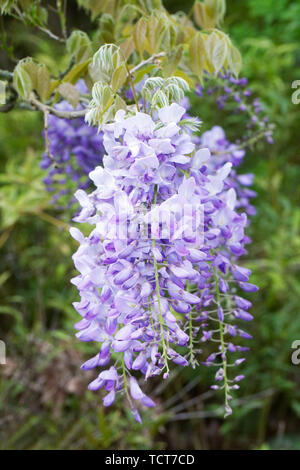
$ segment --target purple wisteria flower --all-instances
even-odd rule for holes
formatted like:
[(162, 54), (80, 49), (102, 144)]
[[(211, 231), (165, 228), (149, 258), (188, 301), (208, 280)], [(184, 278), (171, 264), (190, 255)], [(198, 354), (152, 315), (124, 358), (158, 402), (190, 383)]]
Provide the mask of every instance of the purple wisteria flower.
[[(146, 379), (160, 375), (168, 377), (171, 363), (184, 367), (197, 364), (197, 348), (202, 341), (213, 340), (219, 347), (212, 359), (203, 362), (217, 366), (216, 386), (225, 390), (226, 412), (230, 413), (230, 391), (236, 388), (237, 378), (229, 379), (227, 371), (227, 354), (243, 350), (242, 346), (233, 344), (233, 337), (249, 338), (238, 322), (252, 319), (247, 310), (251, 304), (234, 292), (237, 287), (247, 292), (255, 291), (256, 287), (248, 283), (250, 271), (236, 264), (238, 257), (245, 253), (247, 216), (238, 209), (235, 189), (228, 183), (233, 165), (230, 161), (210, 166), (211, 154), (207, 147), (196, 148), (191, 133), (187, 132), (181, 122), (186, 112), (185, 108), (174, 103), (159, 110), (155, 119), (142, 112), (129, 116), (122, 110), (117, 112), (114, 122), (103, 127), (103, 142), (106, 153), (103, 158), (103, 166), (96, 167), (89, 175), (96, 188), (90, 195), (80, 188), (75, 194), (83, 210), (74, 218), (75, 222), (91, 224), (92, 230), (87, 237), (76, 228), (71, 228), (71, 234), (79, 243), (79, 248), (73, 256), (75, 266), (79, 273), (72, 281), (79, 291), (80, 301), (73, 304), (82, 319), (76, 324), (77, 336), (81, 341), (95, 341), (101, 344), (98, 353), (83, 365), (82, 369), (105, 368), (89, 386), (91, 390), (105, 389), (104, 406), (112, 405), (118, 393), (126, 395), (135, 419), (139, 422), (138, 403), (151, 408), (156, 404), (143, 392), (137, 380), (139, 374)], [(237, 366), (242, 359), (235, 359)]]
[(274, 126), (269, 120), (264, 111), (262, 104), (258, 98), (253, 96), (251, 89), (247, 87), (249, 81), (245, 78), (237, 78), (229, 71), (227, 72), (221, 72), (218, 76), (214, 77), (207, 75), (202, 86), (199, 83), (196, 87), (196, 95), (201, 98), (205, 96), (210, 96), (214, 98), (219, 109), (228, 111), (233, 114), (242, 115), (247, 118), (247, 123), (243, 138), (236, 143), (246, 143), (250, 137), (252, 142), (264, 138), (269, 144), (273, 144), (273, 134)]
[[(49, 115), (49, 124), (48, 135), (50, 146), (49, 150), (52, 158), (44, 152), (40, 166), (49, 172), (44, 180), (47, 190), (53, 194), (52, 202), (59, 206), (65, 203), (68, 207), (74, 202), (73, 193), (76, 188), (87, 189), (91, 183), (88, 177), (89, 172), (102, 162), (102, 158), (104, 151), (102, 133), (98, 134), (96, 128), (88, 126), (84, 121), (84, 117), (71, 120), (58, 118), (54, 115)], [(56, 109), (64, 111), (71, 111), (75, 109), (67, 102), (64, 100), (55, 105)], [(78, 82), (77, 87), (81, 93), (87, 93), (88, 91), (82, 80)], [(80, 104), (76, 109), (81, 109)]]
[(200, 146), (209, 148), (212, 155), (212, 157), (207, 164), (211, 170), (216, 170), (227, 162), (232, 162), (232, 169), (225, 182), (226, 189), (234, 188), (236, 192), (237, 198), (235, 208), (245, 210), (248, 215), (252, 216), (256, 214), (255, 207), (251, 204), (251, 200), (257, 196), (256, 192), (251, 189), (254, 179), (254, 175), (250, 173), (246, 174), (239, 174), (236, 169), (241, 165), (246, 153), (245, 149), (241, 149), (235, 144), (230, 143), (226, 136), (225, 131), (219, 126), (214, 126), (212, 129), (203, 133), (198, 141)]

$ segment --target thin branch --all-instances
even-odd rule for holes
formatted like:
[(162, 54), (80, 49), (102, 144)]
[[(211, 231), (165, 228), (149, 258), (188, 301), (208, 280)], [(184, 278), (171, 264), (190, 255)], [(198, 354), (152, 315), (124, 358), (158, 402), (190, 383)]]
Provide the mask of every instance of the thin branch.
[[(35, 23), (31, 22), (33, 26), (34, 26), (38, 29), (46, 34), (53, 39), (58, 41), (61, 42), (65, 42), (65, 39), (58, 36), (48, 29), (43, 27), (37, 23)], [(16, 15), (12, 15), (17, 19), (18, 19), (24, 23), (26, 22), (26, 17), (18, 7), (19, 6), (15, 5), (14, 8), (17, 14), (17, 17)]]
[(130, 70), (130, 74), (132, 75), (138, 71), (141, 68), (148, 64), (155, 62), (155, 60), (156, 60), (165, 56), (167, 54), (164, 52), (160, 52), (162, 53), (155, 54), (153, 55), (147, 59), (141, 62), (136, 66)]
[(51, 31), (48, 29), (41, 26), (37, 24), (33, 25), (38, 29), (46, 34), (53, 39), (59, 42), (64, 43), (66, 41), (65, 39), (60, 37), (56, 35)]
[(230, 154), (234, 151), (241, 150), (246, 148), (256, 143), (270, 132), (271, 131), (267, 129), (263, 131), (256, 134), (238, 145), (235, 145), (235, 147), (227, 150), (225, 151), (213, 151), (212, 154), (217, 155), (225, 155)]
[(32, 93), (29, 99), (29, 101), (36, 109), (45, 113), (46, 111), (50, 114), (52, 114), (60, 118), (67, 119), (75, 119), (86, 116), (85, 115), (87, 110), (86, 109), (75, 111), (65, 111), (59, 110), (53, 107), (46, 105), (42, 103), (36, 99), (34, 94)]
[(52, 163), (56, 168), (58, 166), (56, 161), (54, 157), (51, 152), (50, 147), (50, 143), (48, 131), (49, 127), (48, 125), (49, 111), (50, 110), (46, 109), (44, 111), (44, 121), (45, 141), (45, 150), (46, 154), (52, 162)]

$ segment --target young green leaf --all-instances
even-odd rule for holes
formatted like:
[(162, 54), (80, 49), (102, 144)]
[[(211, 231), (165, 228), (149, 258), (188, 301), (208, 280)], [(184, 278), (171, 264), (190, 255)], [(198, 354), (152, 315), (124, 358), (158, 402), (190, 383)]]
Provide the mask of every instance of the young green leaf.
[(179, 45), (168, 52), (162, 64), (163, 74), (165, 78), (172, 76), (175, 72), (179, 63), (180, 63), (183, 53), (183, 46)]
[(69, 83), (62, 83), (58, 88), (59, 93), (74, 107), (74, 110), (76, 108), (79, 102), (80, 98), (80, 94), (78, 89), (73, 85)]
[(37, 67), (36, 84), (36, 90), (41, 100), (41, 101), (45, 101), (49, 98), (50, 92), (50, 74), (48, 68), (44, 65), (40, 65)]
[(67, 45), (67, 49), (71, 56), (75, 58), (76, 62), (84, 62), (91, 56), (92, 52), (92, 48), (90, 39), (86, 33), (79, 30), (77, 30), (72, 32), (72, 33), (68, 39), (66, 45)]
[(199, 78), (201, 81), (204, 70), (204, 66), (206, 58), (206, 50), (204, 37), (202, 33), (198, 32), (193, 38), (190, 44), (189, 50), (190, 64), (192, 70)]
[(147, 20), (143, 17), (138, 20), (133, 29), (133, 38), (135, 45), (136, 48), (139, 53), (140, 56), (143, 60), (144, 49), (145, 51), (145, 45), (147, 33)]
[(37, 78), (37, 64), (33, 62), (32, 58), (25, 58), (20, 61), (15, 68), (14, 71), (13, 81), (15, 89), (22, 98), (27, 99), (31, 91), (36, 88)]
[(125, 82), (126, 82), (127, 78), (127, 71), (124, 63), (123, 62), (114, 72), (112, 78), (111, 85), (112, 89), (114, 92), (118, 91)]
[(230, 69), (235, 76), (238, 76), (240, 71), (242, 67), (242, 57), (239, 51), (236, 47), (231, 44), (231, 47), (229, 51), (228, 60), (228, 64)]

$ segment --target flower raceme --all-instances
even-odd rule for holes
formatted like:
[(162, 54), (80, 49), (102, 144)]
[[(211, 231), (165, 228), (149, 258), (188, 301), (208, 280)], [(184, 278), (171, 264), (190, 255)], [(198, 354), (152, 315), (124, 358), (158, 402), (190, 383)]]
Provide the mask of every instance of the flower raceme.
[[(48, 191), (53, 193), (52, 202), (57, 207), (62, 206), (64, 209), (64, 197), (67, 196), (67, 206), (70, 206), (74, 200), (72, 200), (73, 192), (66, 182), (71, 179), (75, 188), (87, 189), (90, 185), (90, 181), (88, 177), (89, 172), (102, 162), (102, 158), (104, 150), (102, 143), (102, 133), (97, 134), (97, 129), (89, 126), (84, 122), (84, 118), (79, 118), (71, 120), (59, 118), (54, 115), (50, 115), (48, 126), (49, 151), (52, 159), (47, 152), (44, 152), (40, 166), (49, 172), (44, 179), (44, 183)], [(71, 111), (75, 109), (67, 102), (64, 100), (54, 106), (55, 108), (62, 111)], [(80, 80), (77, 85), (78, 90), (82, 93), (87, 93), (88, 90), (83, 80)], [(79, 105), (76, 109), (80, 109)]]
[[(79, 291), (80, 301), (73, 304), (82, 318), (75, 326), (78, 331), (77, 336), (81, 341), (95, 341), (101, 344), (98, 353), (82, 365), (83, 369), (105, 368), (89, 386), (91, 390), (105, 389), (104, 406), (111, 406), (118, 393), (126, 396), (135, 419), (140, 422), (138, 403), (151, 408), (156, 404), (142, 390), (137, 380), (139, 374), (146, 379), (160, 375), (167, 380), (172, 362), (181, 367), (197, 365), (197, 349), (201, 343), (212, 339), (219, 349), (202, 363), (217, 366), (215, 389), (221, 388), (225, 390), (226, 413), (230, 413), (231, 390), (238, 388), (237, 382), (242, 377), (228, 378), (227, 354), (246, 350), (233, 339), (250, 337), (240, 326), (240, 322), (253, 319), (247, 311), (252, 304), (235, 293), (237, 287), (249, 293), (257, 288), (248, 282), (250, 271), (237, 265), (237, 258), (245, 253), (245, 244), (249, 241), (244, 232), (247, 222), (247, 215), (236, 210), (237, 202), (235, 189), (226, 185), (233, 163), (227, 162), (212, 171), (209, 166), (210, 153), (207, 148), (196, 148), (191, 135), (181, 123), (186, 109), (174, 103), (159, 110), (156, 118), (141, 112), (128, 116), (122, 110), (117, 112), (114, 123), (103, 126), (103, 142), (106, 153), (103, 158), (103, 167), (96, 167), (89, 175), (96, 188), (89, 195), (80, 188), (75, 194), (82, 208), (74, 222), (91, 224), (92, 230), (87, 237), (77, 228), (71, 228), (71, 235), (79, 242), (79, 248), (73, 256), (75, 266), (79, 273), (72, 281)], [(236, 365), (242, 362), (241, 358), (234, 361)]]

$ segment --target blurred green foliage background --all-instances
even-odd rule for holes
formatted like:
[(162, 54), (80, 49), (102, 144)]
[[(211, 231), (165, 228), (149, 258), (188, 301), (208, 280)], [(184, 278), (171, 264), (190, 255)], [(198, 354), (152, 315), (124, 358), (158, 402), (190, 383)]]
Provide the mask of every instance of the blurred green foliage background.
[[(284, 0), (232, 0), (228, 2), (225, 28), (243, 54), (244, 64), (242, 75), (248, 78), (252, 89), (262, 100), (270, 118), (276, 125), (274, 146), (259, 145), (247, 155), (243, 169), (255, 173), (257, 216), (253, 219), (250, 232), (253, 241), (245, 262), (253, 271), (253, 281), (260, 286), (259, 294), (252, 295), (254, 320), (250, 328), (254, 337), (243, 372), (247, 376), (235, 402), (233, 416), (224, 421), (220, 412), (222, 397), (209, 392), (210, 372), (201, 368), (192, 372), (185, 371), (173, 376), (170, 384), (153, 383), (152, 390), (163, 397), (164, 403), (145, 415), (143, 427), (134, 422), (121, 405), (103, 412), (100, 395), (85, 391), (91, 377), (78, 369), (84, 357), (88, 357), (93, 347), (74, 340), (73, 323), (78, 320), (72, 304), (77, 295), (69, 281), (73, 273), (71, 255), (75, 248), (62, 217), (49, 206), (49, 196), (44, 190), (39, 162), (43, 147), (41, 115), (27, 111), (16, 111), (0, 115), (1, 158), (0, 163), (0, 209), (1, 213), (0, 240), (1, 262), (0, 285), (0, 337), (7, 344), (7, 364), (0, 367), (0, 446), (4, 449), (183, 449), (300, 449), (300, 368), (291, 364), (292, 342), (300, 337), (300, 159), (299, 106), (292, 104), (292, 82), (300, 77), (300, 5), (298, 1)], [(9, 33), (13, 31), (16, 57), (32, 55), (59, 68), (64, 60), (58, 47), (42, 35), (14, 23), (9, 25)], [(219, 123), (232, 136), (238, 137), (242, 124), (230, 125), (227, 115), (203, 100), (192, 109), (204, 121), (206, 128)], [(89, 20), (70, 5), (70, 25), (83, 29), (90, 27)], [(13, 67), (8, 34), (6, 47), (2, 28), (1, 68)], [(163, 3), (172, 11), (190, 8), (192, 1), (170, 0)]]

